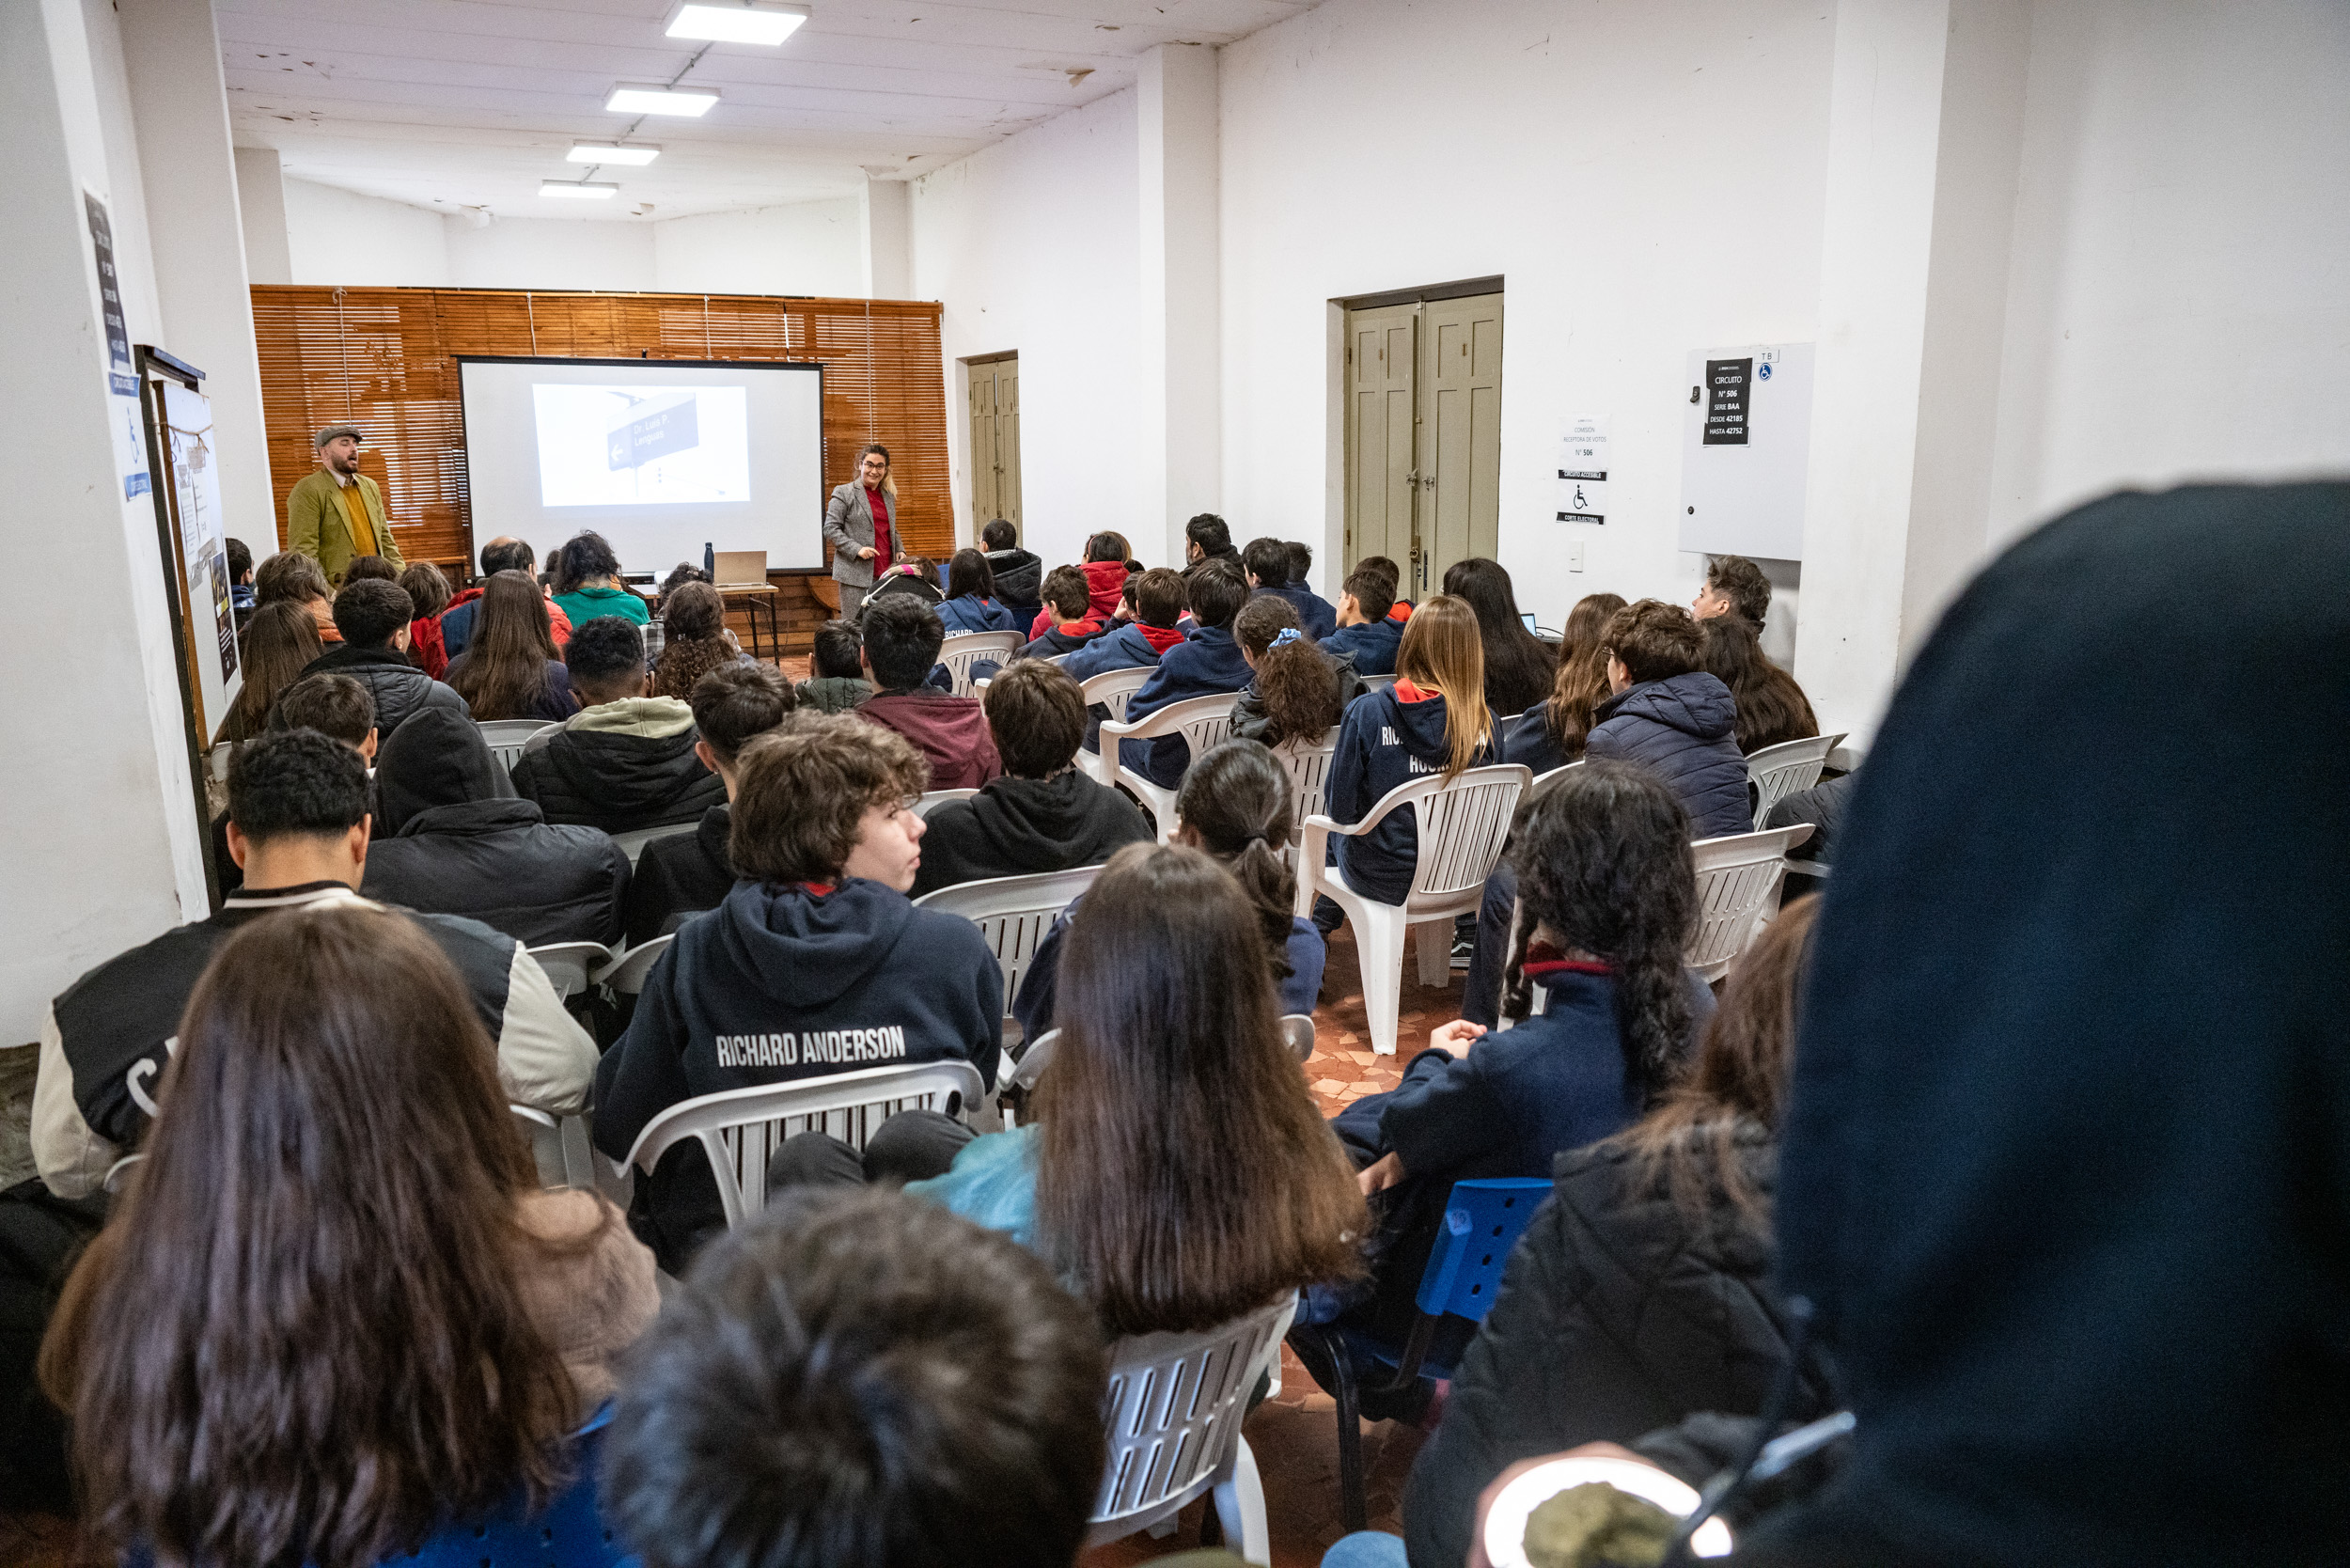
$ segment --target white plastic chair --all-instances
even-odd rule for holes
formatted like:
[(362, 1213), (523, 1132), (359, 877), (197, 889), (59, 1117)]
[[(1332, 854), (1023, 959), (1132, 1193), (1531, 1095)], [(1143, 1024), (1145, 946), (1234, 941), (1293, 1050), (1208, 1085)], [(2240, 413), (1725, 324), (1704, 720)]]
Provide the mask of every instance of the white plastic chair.
[(635, 866), (645, 846), (655, 839), (696, 832), (700, 824), (697, 820), (680, 823), (672, 823), (612, 834), (611, 839), (625, 854), (632, 867)]
[(591, 976), (611, 964), (614, 954), (601, 943), (577, 941), (540, 945), (527, 949), (546, 973), (559, 999), (567, 1000), (587, 991)]
[(861, 1151), (873, 1132), (900, 1109), (920, 1107), (970, 1117), (980, 1102), (984, 1087), (979, 1071), (967, 1061), (950, 1060), (859, 1070), (789, 1083), (722, 1091), (682, 1102), (653, 1119), (638, 1136), (626, 1163), (650, 1175), (668, 1149), (689, 1138), (698, 1139), (707, 1154), (728, 1228), (738, 1228), (764, 1210), (768, 1162), (786, 1138), (803, 1131), (822, 1131)]
[(1534, 776), (1526, 792), (1525, 802), (1528, 803), (1541, 798), (1559, 784), (1570, 771), (1584, 765), (1582, 759)]
[(493, 720), (475, 721), (501, 779), (509, 780), (511, 766), (522, 755), (526, 742), (544, 731), (559, 729), (560, 725), (540, 720)]
[[(1333, 726), (1318, 743), (1309, 745), (1294, 739), (1271, 749), (1290, 775), (1292, 787), (1293, 821), (1301, 825), (1308, 817), (1323, 813), (1325, 808), (1327, 776), (1342, 726)], [(1292, 844), (1302, 831), (1302, 827), (1292, 830)]]
[(1095, 866), (1057, 872), (981, 880), (935, 890), (915, 901), (916, 905), (967, 917), (977, 925), (1002, 969), (1005, 1038), (1009, 1044), (1018, 1040), (1018, 1028), (1010, 1010), (1031, 958), (1062, 910), (1088, 888), (1103, 868)]
[(1142, 1335), (1114, 1342), (1104, 1405), (1108, 1455), (1086, 1544), (1089, 1550), (1164, 1522), (1201, 1494), (1212, 1492), (1228, 1545), (1249, 1563), (1270, 1566), (1270, 1543), (1261, 1484), (1252, 1451), (1240, 1432), (1247, 1398), (1274, 1361), (1296, 1306), (1294, 1294), (1206, 1333)]
[(1384, 690), (1391, 688), (1397, 682), (1398, 675), (1391, 673), (1386, 674), (1361, 674), (1360, 678), (1367, 689), (1373, 690)]
[(1758, 793), (1752, 821), (1759, 826), (1764, 822), (1771, 808), (1786, 795), (1814, 787), (1830, 755), (1845, 737), (1841, 732), (1789, 742), (1760, 749), (1747, 758), (1748, 776)]
[[(1420, 983), (1428, 987), (1449, 984), (1453, 917), (1478, 908), (1483, 885), (1505, 848), (1516, 805), (1532, 778), (1523, 765), (1498, 764), (1466, 770), (1449, 782), (1436, 774), (1401, 785), (1377, 802), (1359, 823), (1345, 826), (1322, 814), (1308, 818), (1299, 856), (1297, 914), (1308, 915), (1318, 893), (1337, 902), (1355, 929), (1364, 998), (1375, 1053), (1395, 1055), (1405, 928), (1417, 929)], [(1399, 907), (1367, 898), (1348, 886), (1339, 867), (1324, 863), (1330, 835), (1362, 836), (1393, 812), (1411, 807), (1417, 818), (1417, 861), (1406, 901)]]
[(1279, 1018), (1278, 1023), (1285, 1043), (1301, 1065), (1309, 1058), (1315, 1047), (1316, 1036), (1314, 1022), (1310, 1014), (1286, 1014)]
[[(1103, 672), (1080, 682), (1080, 695), (1089, 706), (1098, 703), (1108, 709), (1108, 722), (1123, 722), (1131, 697), (1155, 673), (1155, 666), (1139, 666)], [(1107, 786), (1114, 782), (1116, 764), (1116, 747), (1105, 741), (1101, 752), (1089, 752), (1081, 746), (1075, 759), (1080, 768), (1098, 782)]]
[(604, 967), (591, 973), (591, 980), (617, 994), (633, 996), (641, 994), (651, 967), (675, 939), (673, 933), (658, 936), (631, 948), (611, 959)]
[(530, 1144), (544, 1189), (578, 1188), (592, 1189), (594, 1184), (592, 1153), (585, 1117), (576, 1116), (559, 1119), (542, 1110), (509, 1103), (509, 1111), (521, 1125)]
[(960, 634), (944, 638), (937, 662), (947, 668), (951, 678), (953, 696), (968, 698), (975, 695), (971, 673), (971, 665), (984, 659), (1001, 665), (1026, 640), (1015, 632)]
[(953, 801), (967, 799), (980, 792), (976, 789), (952, 789), (928, 792), (919, 797), (912, 808), (917, 817), (926, 818), (935, 807)]
[(1814, 828), (1806, 823), (1784, 828), (1698, 840), (1693, 845), (1700, 922), (1684, 954), (1687, 964), (1709, 982), (1721, 979), (1748, 944), (1767, 911), (1773, 907), (1786, 870), (1786, 851), (1808, 840)]
[(1181, 735), (1194, 760), (1230, 736), (1232, 709), (1237, 693), (1218, 693), (1172, 703), (1134, 723), (1104, 723), (1099, 733), (1103, 763), (1114, 768), (1114, 781), (1132, 791), (1152, 811), (1157, 823), (1159, 841), (1168, 841), (1177, 824), (1175, 806), (1178, 791), (1160, 787), (1142, 775), (1117, 761), (1118, 743), (1126, 739), (1144, 740)]

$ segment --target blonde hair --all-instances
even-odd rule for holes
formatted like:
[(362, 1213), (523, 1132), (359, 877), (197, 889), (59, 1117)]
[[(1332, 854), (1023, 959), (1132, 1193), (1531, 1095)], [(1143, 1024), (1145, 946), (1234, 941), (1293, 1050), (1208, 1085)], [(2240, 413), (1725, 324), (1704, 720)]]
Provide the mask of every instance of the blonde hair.
[(1449, 780), (1473, 765), (1493, 724), (1485, 700), (1483, 647), (1475, 612), (1465, 599), (1440, 593), (1416, 609), (1406, 625), (1398, 654), (1397, 673), (1419, 688), (1436, 691), (1446, 698), (1449, 758), (1443, 776)]

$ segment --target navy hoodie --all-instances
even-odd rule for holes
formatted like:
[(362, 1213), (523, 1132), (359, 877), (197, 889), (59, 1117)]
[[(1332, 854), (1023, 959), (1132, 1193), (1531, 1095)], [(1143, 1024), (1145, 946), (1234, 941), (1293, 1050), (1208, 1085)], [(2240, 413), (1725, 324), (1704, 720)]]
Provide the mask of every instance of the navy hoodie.
[(1586, 747), (1587, 758), (1637, 762), (1653, 770), (1672, 789), (1690, 815), (1696, 839), (1748, 833), (1753, 829), (1747, 764), (1735, 739), (1736, 704), (1728, 687), (1710, 672), (1693, 671), (1628, 687), (1599, 704)]
[(1315, 594), (1308, 584), (1294, 583), (1278, 588), (1259, 586), (1252, 596), (1273, 595), (1288, 602), (1296, 612), (1302, 633), (1310, 639), (1319, 641), (1331, 635), (1337, 630), (1337, 613), (1333, 604)]
[[(1160, 658), (1155, 672), (1129, 700), (1125, 718), (1131, 723), (1176, 702), (1200, 697), (1240, 692), (1249, 684), (1253, 674), (1230, 627), (1199, 627), (1192, 631), (1185, 641), (1167, 650)], [(1120, 742), (1120, 762), (1165, 789), (1178, 788), (1190, 760), (1188, 744), (1178, 734), (1143, 741), (1127, 740)]]
[[(1406, 704), (1390, 689), (1371, 691), (1347, 708), (1327, 777), (1327, 814), (1339, 823), (1359, 823), (1381, 798), (1399, 786), (1444, 770), (1450, 757), (1446, 734), (1447, 700), (1439, 695)], [(1366, 836), (1331, 836), (1338, 862), (1351, 888), (1377, 902), (1400, 905), (1408, 894), (1417, 862), (1417, 811), (1407, 806), (1390, 814)], [(1490, 729), (1470, 765), (1482, 766), (1496, 760), (1497, 748)]]
[(1103, 635), (1106, 628), (1089, 619), (1064, 624), (1068, 627), (1082, 629), (1074, 631), (1064, 630), (1062, 625), (1056, 625), (1025, 645), (1013, 654), (1013, 658), (1049, 658), (1069, 654)]
[[(976, 925), (962, 917), (915, 908), (904, 896), (878, 883), (850, 877), (822, 895), (797, 884), (741, 883), (710, 915), (686, 922), (652, 968), (627, 1031), (599, 1064), (594, 1141), (610, 1157), (623, 1161), (638, 1135), (656, 1115), (685, 1100), (719, 1091), (915, 1062), (966, 1059), (992, 1088), (999, 1056), (1003, 1005), (1001, 969)], [(650, 1180), (639, 1176), (631, 1219), (671, 1273), (679, 1272), (697, 1244), (724, 1225), (717, 1195), (698, 1143), (690, 1141), (666, 1154)]]
[(1106, 635), (1090, 641), (1066, 660), (1061, 667), (1073, 678), (1082, 681), (1089, 677), (1121, 669), (1157, 666), (1163, 654), (1150, 644), (1137, 622), (1120, 622)]
[(1385, 619), (1339, 628), (1321, 640), (1325, 651), (1349, 657), (1359, 675), (1390, 675), (1396, 673), (1396, 660), (1403, 628), (1402, 623)]
[(1021, 630), (1021, 623), (1009, 609), (993, 599), (974, 593), (941, 602), (936, 608), (948, 635), (997, 632), (1015, 632)]

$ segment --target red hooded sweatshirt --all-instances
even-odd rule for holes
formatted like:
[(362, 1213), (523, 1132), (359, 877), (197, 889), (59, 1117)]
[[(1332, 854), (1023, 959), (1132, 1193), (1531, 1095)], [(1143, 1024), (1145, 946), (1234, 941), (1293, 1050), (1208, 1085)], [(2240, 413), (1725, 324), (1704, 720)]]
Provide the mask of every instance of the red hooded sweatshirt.
[(1087, 562), (1081, 569), (1088, 580), (1089, 592), (1089, 607), (1093, 618), (1105, 625), (1112, 619), (1119, 606), (1128, 572), (1123, 561)]

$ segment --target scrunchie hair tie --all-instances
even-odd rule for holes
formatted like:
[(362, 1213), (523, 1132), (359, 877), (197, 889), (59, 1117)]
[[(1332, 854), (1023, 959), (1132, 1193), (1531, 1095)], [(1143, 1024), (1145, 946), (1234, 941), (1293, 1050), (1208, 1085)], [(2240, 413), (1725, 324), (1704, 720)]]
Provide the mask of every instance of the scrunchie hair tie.
[(1283, 647), (1300, 639), (1301, 633), (1296, 627), (1285, 628), (1276, 635), (1269, 646), (1268, 651)]

